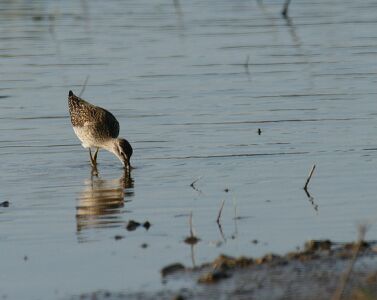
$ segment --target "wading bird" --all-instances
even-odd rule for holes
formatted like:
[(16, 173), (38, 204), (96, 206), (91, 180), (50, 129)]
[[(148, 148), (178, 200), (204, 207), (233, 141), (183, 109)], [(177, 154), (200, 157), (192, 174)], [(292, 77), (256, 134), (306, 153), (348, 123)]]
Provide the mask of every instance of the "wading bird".
[[(90, 159), (92, 167), (96, 169), (97, 163), (97, 155), (100, 148), (102, 148), (114, 154), (123, 164), (126, 170), (131, 170), (130, 160), (133, 150), (130, 144), (126, 139), (118, 138), (119, 132), (119, 123), (112, 113), (102, 108), (89, 103), (77, 96), (71, 91), (69, 91), (68, 100), (69, 111), (74, 132), (81, 142), (84, 148), (89, 148)], [(92, 155), (91, 148), (97, 148), (93, 156)]]

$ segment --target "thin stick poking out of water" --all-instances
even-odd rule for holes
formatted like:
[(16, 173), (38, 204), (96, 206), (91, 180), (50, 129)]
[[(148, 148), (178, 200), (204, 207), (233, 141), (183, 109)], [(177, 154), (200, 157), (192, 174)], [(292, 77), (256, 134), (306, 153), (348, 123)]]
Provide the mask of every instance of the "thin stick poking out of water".
[(292, 0), (285, 0), (281, 14), (282, 14), (284, 18), (287, 18), (288, 16), (288, 8), (291, 1)]
[(225, 200), (223, 200), (220, 208), (216, 222), (219, 224), (220, 222), (220, 220), (222, 212), (225, 202)]
[(190, 233), (190, 237), (194, 237), (193, 229), (192, 220), (192, 211), (190, 212), (189, 221)]
[(201, 179), (203, 177), (201, 176), (200, 176), (196, 179), (190, 184), (191, 188), (192, 188), (198, 192), (201, 193), (201, 190), (196, 187), (195, 184), (195, 183)]
[(312, 167), (308, 177), (304, 186), (304, 190), (307, 190), (308, 185), (310, 181), (316, 167), (315, 163)]
[(192, 212), (191, 210), (189, 217), (190, 236), (185, 239), (184, 242), (191, 245), (195, 245), (196, 243), (200, 241), (200, 239), (194, 235), (193, 227), (192, 222)]
[(82, 88), (79, 94), (79, 97), (81, 97), (84, 92), (88, 81), (90, 76), (88, 74), (85, 80)]
[(250, 73), (249, 70), (249, 63), (250, 57), (251, 56), (247, 55), (246, 60), (244, 64), (244, 69), (245, 67), (246, 73), (250, 74), (248, 73)]

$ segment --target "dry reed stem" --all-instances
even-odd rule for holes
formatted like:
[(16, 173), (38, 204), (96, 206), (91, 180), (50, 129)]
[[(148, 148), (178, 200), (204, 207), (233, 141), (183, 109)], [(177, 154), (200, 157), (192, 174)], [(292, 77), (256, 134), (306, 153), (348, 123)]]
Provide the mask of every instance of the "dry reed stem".
[(284, 18), (287, 18), (288, 16), (288, 11), (289, 5), (291, 1), (292, 0), (285, 0), (281, 14), (282, 14)]
[(343, 276), (341, 277), (339, 285), (334, 294), (332, 298), (332, 300), (340, 300), (343, 298), (345, 290), (354, 266), (362, 245), (368, 228), (367, 224), (360, 224), (358, 230), (358, 240), (356, 246), (354, 250), (353, 256), (347, 269)]
[(311, 179), (313, 174), (316, 167), (315, 163), (312, 167), (310, 172), (309, 173), (308, 177), (304, 186), (304, 190), (307, 190), (308, 185)]
[(192, 218), (192, 211), (190, 212), (189, 221), (190, 233), (190, 237), (194, 237), (193, 231)]
[(219, 223), (220, 223), (220, 220), (222, 212), (225, 202), (225, 200), (223, 200), (218, 214), (216, 222)]
[(201, 193), (201, 190), (197, 188), (196, 189), (195, 183), (203, 177), (201, 176), (200, 176), (196, 179), (190, 184), (191, 188), (192, 188), (198, 192)]
[(88, 81), (90, 76), (88, 74), (85, 80), (82, 88), (78, 96), (81, 97), (84, 92)]

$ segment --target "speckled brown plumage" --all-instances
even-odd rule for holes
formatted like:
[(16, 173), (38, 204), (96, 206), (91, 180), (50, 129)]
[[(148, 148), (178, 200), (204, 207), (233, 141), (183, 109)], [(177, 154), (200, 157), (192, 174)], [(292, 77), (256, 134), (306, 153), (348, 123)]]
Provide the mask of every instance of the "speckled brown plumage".
[[(86, 140), (84, 141), (81, 137), (82, 142), (91, 146), (96, 146), (95, 144), (99, 145), (105, 141), (112, 138), (117, 138), (119, 134), (119, 124), (115, 117), (108, 111), (100, 107), (93, 105), (78, 97), (70, 91), (68, 99), (69, 110), (71, 118), (71, 122), (74, 128), (85, 132)], [(94, 143), (95, 140), (98, 143)]]
[[(127, 172), (130, 172), (131, 168), (130, 159), (133, 153), (133, 149), (130, 143), (125, 138), (118, 138), (119, 132), (119, 124), (115, 117), (108, 111), (100, 107), (91, 104), (73, 94), (73, 92), (69, 90), (68, 99), (68, 105), (74, 132), (81, 142), (82, 146), (89, 149), (90, 160), (92, 167), (92, 174), (98, 174), (97, 167), (97, 156), (99, 149), (104, 149), (114, 154), (122, 163)], [(96, 148), (94, 155), (92, 155), (91, 148)]]

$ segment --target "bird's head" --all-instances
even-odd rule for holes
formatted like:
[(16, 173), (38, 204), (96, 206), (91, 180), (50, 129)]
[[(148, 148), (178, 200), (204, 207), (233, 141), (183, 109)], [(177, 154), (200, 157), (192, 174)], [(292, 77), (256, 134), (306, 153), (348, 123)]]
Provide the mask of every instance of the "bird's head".
[(115, 141), (114, 145), (113, 152), (122, 162), (124, 166), (124, 167), (129, 169), (131, 168), (130, 161), (133, 151), (132, 147), (128, 141), (125, 139), (119, 138)]

